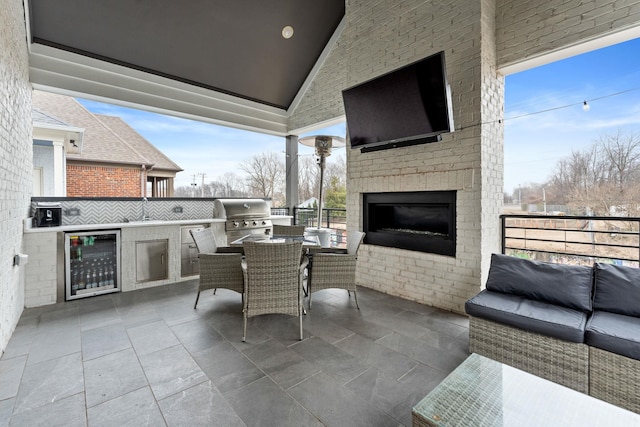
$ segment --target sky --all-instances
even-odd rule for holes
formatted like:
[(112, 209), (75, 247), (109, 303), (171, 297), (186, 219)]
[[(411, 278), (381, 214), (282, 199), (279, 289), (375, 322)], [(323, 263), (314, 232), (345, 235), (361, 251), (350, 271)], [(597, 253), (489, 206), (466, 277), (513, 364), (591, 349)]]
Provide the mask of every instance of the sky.
[[(202, 181), (201, 174), (205, 174), (204, 183), (215, 181), (229, 171), (243, 177), (244, 173), (240, 168), (240, 163), (249, 161), (253, 156), (266, 152), (281, 154), (284, 163), (286, 146), (284, 137), (274, 136), (165, 115), (82, 99), (78, 99), (89, 111), (99, 114), (118, 116), (183, 169), (176, 176), (173, 187), (190, 186), (196, 174), (195, 182), (200, 185)], [(345, 122), (299, 136), (322, 134), (345, 137), (346, 129)], [(327, 162), (335, 161), (338, 156), (345, 158), (345, 147), (334, 148)], [(298, 156), (313, 156), (314, 152), (313, 148), (298, 144)]]
[[(504, 191), (510, 194), (516, 189), (529, 183), (544, 183), (552, 175), (557, 162), (569, 156), (573, 150), (584, 150), (597, 138), (620, 131), (640, 134), (640, 38), (508, 76), (505, 80), (505, 147)], [(184, 170), (176, 175), (175, 186), (189, 186), (197, 174), (196, 183), (200, 183), (204, 172), (206, 184), (229, 172), (244, 175), (238, 166), (255, 155), (265, 152), (281, 153), (284, 161), (285, 142), (284, 137), (273, 136), (86, 100), (79, 100), (87, 109), (95, 113), (119, 116)], [(310, 133), (345, 136), (345, 122)], [(313, 156), (313, 148), (299, 145), (299, 156)], [(339, 156), (345, 157), (344, 148), (336, 148), (327, 162)], [(582, 107), (585, 100), (591, 107), (585, 112)]]
[[(553, 173), (558, 162), (570, 156), (572, 151), (583, 151), (601, 136), (616, 134), (619, 130), (627, 134), (634, 133), (640, 136), (640, 38), (594, 51), (519, 73), (507, 76), (505, 80), (505, 157), (504, 190), (510, 194), (520, 185), (524, 186), (528, 183), (545, 183)], [(582, 110), (585, 99), (589, 106), (589, 111)]]

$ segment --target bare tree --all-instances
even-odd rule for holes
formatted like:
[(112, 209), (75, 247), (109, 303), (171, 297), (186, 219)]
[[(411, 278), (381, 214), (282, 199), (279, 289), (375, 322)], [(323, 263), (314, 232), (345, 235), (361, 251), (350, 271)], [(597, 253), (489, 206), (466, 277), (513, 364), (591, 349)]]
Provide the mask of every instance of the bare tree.
[(543, 202), (543, 194), (544, 184), (536, 183), (527, 183), (527, 184), (519, 186), (519, 188), (514, 190), (512, 195), (513, 199), (517, 201), (522, 204), (539, 204)]
[(603, 136), (598, 140), (598, 144), (601, 148), (605, 157), (608, 168), (607, 173), (609, 182), (614, 183), (621, 190), (626, 186), (625, 184), (632, 181), (638, 181), (638, 172), (640, 168), (640, 137), (632, 134), (626, 136), (619, 131), (615, 135)]
[(208, 186), (208, 190), (207, 192), (211, 194), (211, 197), (222, 197), (226, 196), (224, 189), (224, 186), (218, 181), (212, 181), (206, 186)]
[[(330, 158), (334, 161), (327, 163), (325, 170), (325, 182), (327, 182), (326, 186), (333, 185), (337, 185), (342, 186), (346, 188), (346, 164), (345, 160), (343, 156), (339, 155), (340, 156), (333, 156)], [(332, 182), (334, 184), (328, 184)]]
[(285, 169), (284, 161), (278, 154), (271, 152), (257, 154), (249, 160), (241, 163), (240, 168), (248, 175), (246, 180), (248, 191), (252, 197), (268, 197), (273, 199), (276, 194), (283, 193)]
[(193, 197), (192, 188), (189, 186), (179, 186), (174, 189), (174, 196), (177, 197)]
[(568, 160), (564, 159), (559, 161), (556, 165), (555, 171), (547, 185), (550, 189), (553, 196), (550, 200), (552, 200), (557, 204), (561, 204), (563, 205), (568, 203), (568, 194), (570, 193), (573, 184), (571, 174), (571, 166)]
[(246, 195), (243, 178), (232, 172), (226, 172), (223, 176), (218, 178), (216, 181), (211, 183), (213, 185), (214, 183), (217, 188), (216, 197), (241, 197)]
[[(240, 176), (235, 173), (229, 172), (205, 185), (201, 192), (207, 197), (266, 197), (271, 198), (273, 207), (283, 206), (285, 202), (285, 168), (284, 161), (278, 153), (261, 153), (240, 164), (240, 168), (247, 176)], [(317, 196), (319, 192), (320, 169), (314, 156), (298, 156), (299, 181), (299, 197), (301, 201)], [(346, 163), (343, 156), (336, 156), (327, 162), (325, 170), (325, 192), (330, 185), (334, 190), (338, 187), (346, 187)], [(176, 196), (183, 197), (192, 197), (193, 187), (178, 187), (175, 191)], [(197, 197), (201, 194), (200, 188), (197, 189)]]
[(619, 131), (615, 134), (601, 136), (589, 147), (582, 151), (574, 151), (569, 158), (558, 162), (556, 169), (548, 184), (553, 190), (553, 194), (560, 195), (567, 204), (580, 208), (598, 215), (608, 215), (612, 212), (622, 210), (630, 214), (637, 215), (638, 209), (637, 202), (640, 191), (640, 136), (632, 134), (627, 134)]
[(318, 195), (319, 172), (320, 172), (314, 156), (298, 156), (298, 167), (299, 175), (298, 183), (299, 201), (304, 201)]

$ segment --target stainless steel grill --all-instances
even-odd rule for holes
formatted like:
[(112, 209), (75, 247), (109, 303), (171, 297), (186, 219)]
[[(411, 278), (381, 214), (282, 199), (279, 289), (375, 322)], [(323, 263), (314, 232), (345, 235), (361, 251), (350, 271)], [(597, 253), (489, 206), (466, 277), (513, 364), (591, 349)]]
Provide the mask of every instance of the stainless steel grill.
[(213, 217), (220, 219), (225, 219), (225, 230), (228, 244), (233, 241), (250, 234), (270, 234), (272, 230), (272, 223), (270, 219), (270, 209), (267, 203), (261, 199), (215, 199)]

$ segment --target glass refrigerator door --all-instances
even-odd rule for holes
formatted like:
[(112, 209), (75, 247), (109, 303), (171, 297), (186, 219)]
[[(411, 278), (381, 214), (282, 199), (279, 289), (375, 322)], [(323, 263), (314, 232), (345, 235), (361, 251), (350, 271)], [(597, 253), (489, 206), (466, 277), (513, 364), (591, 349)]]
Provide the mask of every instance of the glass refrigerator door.
[(120, 230), (115, 230), (106, 231), (65, 233), (66, 283), (66, 299), (70, 300), (120, 291), (119, 275), (120, 253)]

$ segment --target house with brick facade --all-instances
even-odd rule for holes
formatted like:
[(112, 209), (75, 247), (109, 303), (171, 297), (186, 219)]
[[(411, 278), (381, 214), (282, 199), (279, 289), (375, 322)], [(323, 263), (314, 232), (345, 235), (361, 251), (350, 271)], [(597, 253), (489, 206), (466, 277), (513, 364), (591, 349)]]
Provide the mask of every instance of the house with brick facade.
[(176, 173), (183, 170), (119, 117), (91, 113), (73, 97), (41, 91), (33, 91), (34, 184), (34, 196), (103, 197), (172, 197), (174, 192), (173, 184)]

